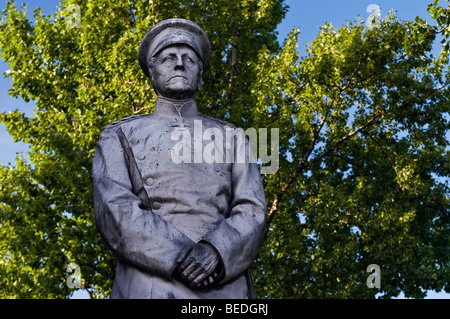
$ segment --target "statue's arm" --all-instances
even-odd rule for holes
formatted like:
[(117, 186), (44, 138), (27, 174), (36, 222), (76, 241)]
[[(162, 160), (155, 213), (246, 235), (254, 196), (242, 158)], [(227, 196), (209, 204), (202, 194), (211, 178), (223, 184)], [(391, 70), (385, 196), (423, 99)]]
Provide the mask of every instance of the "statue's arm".
[[(230, 216), (223, 221), (213, 232), (206, 236), (203, 240), (213, 245), (219, 253), (221, 258), (223, 269), (223, 275), (221, 283), (231, 279), (245, 271), (252, 263), (256, 257), (260, 245), (265, 233), (267, 211), (263, 186), (258, 168), (256, 163), (249, 163), (248, 156), (245, 163), (234, 163), (232, 169), (232, 194), (231, 211)], [(247, 148), (249, 142), (246, 140)]]
[(125, 158), (125, 151), (115, 130), (107, 128), (101, 134), (94, 157), (93, 166), (94, 194), (94, 215), (97, 228), (114, 254), (124, 262), (132, 264), (149, 272), (166, 278), (170, 278), (174, 269), (177, 265), (177, 258), (181, 250), (192, 242), (189, 238), (159, 216), (148, 210), (144, 209), (140, 199), (132, 191), (133, 187)]

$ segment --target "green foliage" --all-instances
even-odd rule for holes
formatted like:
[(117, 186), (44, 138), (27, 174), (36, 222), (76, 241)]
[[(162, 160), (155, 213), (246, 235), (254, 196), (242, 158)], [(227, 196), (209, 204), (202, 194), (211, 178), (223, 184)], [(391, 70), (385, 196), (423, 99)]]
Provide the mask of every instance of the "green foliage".
[[(255, 270), (259, 295), (274, 298), (373, 298), (378, 292), (382, 298), (396, 297), (402, 290), (407, 297), (421, 298), (431, 289), (449, 291), (450, 242), (448, 188), (449, 167), (447, 134), (449, 125), (448, 33), (444, 36), (442, 54), (433, 58), (430, 51), (439, 30), (447, 30), (449, 21), (440, 15), (437, 21), (446, 21), (446, 26), (428, 26), (419, 17), (413, 22), (401, 22), (391, 13), (379, 28), (366, 29), (362, 21), (353, 21), (338, 29), (329, 24), (322, 27), (316, 39), (310, 43), (305, 57), (299, 58), (295, 49), (299, 32), (294, 29), (280, 53), (261, 51), (257, 71), (267, 76), (253, 84), (252, 90), (259, 95), (256, 111), (280, 128), (280, 169), (274, 176), (266, 177), (268, 198), (273, 202), (269, 213), (270, 227)], [(368, 289), (366, 267), (377, 263), (381, 269), (381, 289)], [(430, 11), (436, 10), (436, 6), (430, 6)]]
[[(401, 21), (392, 14), (377, 28), (366, 29), (362, 21), (352, 21), (338, 29), (327, 23), (308, 47), (306, 56), (300, 57), (297, 50), (299, 33), (295, 28), (282, 46), (277, 43), (275, 30), (287, 10), (282, 1), (235, 0), (231, 1), (63, 1), (63, 11), (45, 17), (37, 9), (34, 23), (25, 18), (26, 8), (18, 9), (9, 1), (0, 28), (1, 57), (10, 65), (13, 83), (10, 95), (37, 102), (35, 114), (30, 119), (18, 111), (0, 114), (0, 119), (14, 139), (30, 145), (30, 164), (19, 158), (14, 166), (0, 166), (0, 296), (4, 298), (64, 298), (74, 291), (66, 286), (68, 263), (77, 263), (81, 268), (83, 287), (95, 298), (108, 297), (114, 276), (114, 259), (97, 232), (93, 221), (91, 163), (97, 139), (104, 125), (131, 114), (152, 112), (155, 97), (150, 83), (141, 72), (136, 57), (139, 42), (145, 32), (157, 22), (170, 17), (183, 17), (199, 23), (210, 37), (213, 53), (210, 68), (205, 72), (203, 89), (197, 96), (201, 113), (227, 120), (241, 127), (280, 128), (280, 165), (277, 173), (264, 176), (269, 218), (268, 232), (253, 270), (258, 297), (271, 298), (373, 298), (378, 293), (385, 298), (396, 296), (402, 291), (409, 297), (423, 297), (428, 289), (450, 291), (449, 280), (450, 259), (448, 181), (450, 167), (447, 134), (449, 126), (449, 10), (432, 3), (428, 9), (437, 25), (429, 26), (419, 17), (414, 21)], [(381, 289), (368, 289), (366, 267), (377, 263), (381, 269)], [(65, 9), (71, 2), (80, 6), (80, 27), (68, 27), (72, 12)], [(430, 53), (438, 35), (442, 35), (442, 53), (435, 58)]]

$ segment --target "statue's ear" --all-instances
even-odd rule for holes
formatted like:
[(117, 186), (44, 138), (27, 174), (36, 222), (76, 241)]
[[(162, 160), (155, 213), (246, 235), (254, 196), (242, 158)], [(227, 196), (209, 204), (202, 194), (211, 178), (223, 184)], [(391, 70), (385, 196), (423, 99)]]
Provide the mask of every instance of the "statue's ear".
[(152, 84), (152, 86), (154, 90), (156, 95), (158, 95), (157, 89), (155, 85), (153, 67), (154, 69), (154, 63), (156, 59), (155, 57), (154, 57), (150, 59), (148, 63), (148, 70), (149, 78)]
[(154, 64), (156, 60), (156, 57), (152, 57), (151, 60), (150, 58), (147, 64), (148, 72), (150, 80), (154, 81), (153, 80), (153, 72)]
[(154, 76), (152, 70), (153, 69), (149, 69), (149, 77), (152, 84), (154, 83)]

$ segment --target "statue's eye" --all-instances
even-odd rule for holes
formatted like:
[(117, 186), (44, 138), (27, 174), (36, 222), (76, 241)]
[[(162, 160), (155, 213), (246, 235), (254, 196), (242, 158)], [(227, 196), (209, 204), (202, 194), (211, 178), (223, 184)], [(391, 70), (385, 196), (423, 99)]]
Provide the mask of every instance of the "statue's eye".
[(183, 55), (183, 60), (185, 63), (194, 64), (194, 63), (193, 59), (189, 56), (185, 55), (184, 57)]
[(165, 56), (162, 61), (162, 63), (171, 62), (176, 58), (174, 56), (170, 54), (170, 55)]

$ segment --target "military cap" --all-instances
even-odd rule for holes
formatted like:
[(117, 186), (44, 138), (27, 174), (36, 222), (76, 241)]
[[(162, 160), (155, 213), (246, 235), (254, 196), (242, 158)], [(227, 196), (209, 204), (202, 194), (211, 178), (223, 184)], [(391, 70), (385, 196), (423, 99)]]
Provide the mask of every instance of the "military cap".
[(167, 46), (175, 44), (183, 44), (187, 45), (193, 49), (202, 61), (204, 70), (208, 66), (211, 53), (211, 47), (209, 39), (203, 29), (195, 23), (188, 20), (177, 18), (173, 18), (171, 19), (163, 20), (152, 27), (144, 36), (141, 41), (138, 52), (138, 57), (139, 63), (145, 75), (149, 76), (148, 61)]

